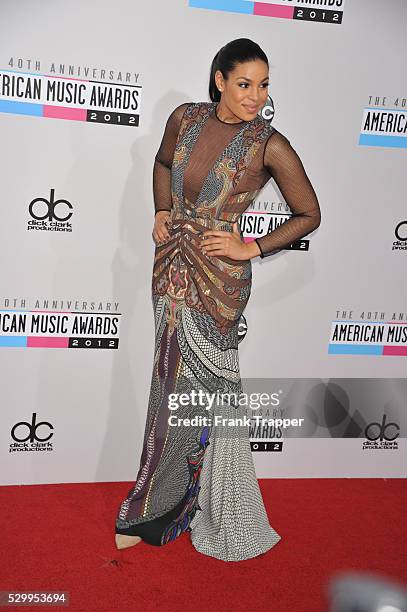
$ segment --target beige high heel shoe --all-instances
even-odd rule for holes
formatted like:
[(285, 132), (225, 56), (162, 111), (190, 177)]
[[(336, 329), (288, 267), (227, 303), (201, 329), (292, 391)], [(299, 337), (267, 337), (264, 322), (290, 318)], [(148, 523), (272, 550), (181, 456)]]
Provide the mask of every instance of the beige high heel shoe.
[(137, 536), (132, 536), (121, 534), (115, 534), (115, 541), (117, 549), (124, 549), (130, 547), (139, 543), (142, 539), (141, 537)]

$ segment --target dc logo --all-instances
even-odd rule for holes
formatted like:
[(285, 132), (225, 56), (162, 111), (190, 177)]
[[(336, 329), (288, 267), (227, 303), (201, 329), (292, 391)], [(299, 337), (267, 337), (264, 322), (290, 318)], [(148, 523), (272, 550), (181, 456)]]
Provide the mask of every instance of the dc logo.
[[(42, 437), (37, 436), (37, 428), (45, 426), (52, 430), (54, 429), (50, 422), (41, 422), (37, 423), (36, 420), (37, 414), (33, 412), (31, 423), (22, 421), (15, 424), (11, 431), (11, 435), (13, 439), (17, 442), (25, 442), (29, 441), (32, 442), (37, 441), (44, 442), (48, 440), (54, 435), (51, 431), (48, 436)], [(20, 427), (20, 437), (16, 436), (16, 429)], [(24, 437), (25, 432), (27, 435)], [(23, 427), (23, 432), (21, 429)]]
[(384, 440), (389, 441), (395, 440), (399, 436), (400, 428), (398, 424), (394, 423), (386, 423), (386, 416), (384, 413), (381, 423), (377, 422), (373, 422), (367, 425), (365, 429), (365, 436), (368, 440), (373, 441), (379, 440), (382, 441)]
[(269, 94), (267, 101), (260, 111), (262, 117), (266, 120), (271, 122), (273, 118), (275, 113), (274, 104), (272, 99)]
[[(45, 198), (37, 198), (31, 201), (29, 205), (29, 212), (31, 217), (39, 221), (46, 219), (50, 221), (55, 220), (55, 221), (64, 222), (69, 220), (72, 216), (73, 212), (68, 212), (66, 216), (58, 216), (56, 210), (57, 206), (60, 215), (63, 208), (72, 210), (73, 206), (70, 202), (64, 199), (55, 200), (54, 197), (55, 190), (51, 188), (51, 192), (49, 200)], [(45, 206), (45, 215), (44, 212), (44, 204)]]
[(243, 340), (246, 335), (247, 331), (247, 322), (243, 314), (242, 314), (239, 319), (238, 326), (238, 343), (239, 343)]
[(396, 226), (395, 230), (395, 234), (396, 238), (400, 241), (407, 241), (407, 227), (403, 228), (404, 230), (404, 235), (401, 234), (400, 231), (402, 227), (403, 226), (407, 226), (407, 221), (402, 221)]

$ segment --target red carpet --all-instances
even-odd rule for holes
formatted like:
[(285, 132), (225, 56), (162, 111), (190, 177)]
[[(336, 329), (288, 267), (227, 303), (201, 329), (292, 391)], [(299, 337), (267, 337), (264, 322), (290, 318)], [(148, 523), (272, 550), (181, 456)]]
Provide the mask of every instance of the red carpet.
[[(37, 485), (0, 487), (0, 513), (2, 521), (0, 590), (64, 590), (70, 593), (70, 610), (87, 611), (181, 610), (270, 610), (274, 612), (318, 612), (326, 610), (325, 588), (329, 577), (338, 570), (366, 569), (407, 583), (407, 529), (406, 524), (407, 488), (405, 479), (277, 479), (259, 481), (271, 524), (282, 537), (281, 541), (264, 555), (247, 561), (226, 563), (200, 554), (192, 547), (188, 532), (162, 548), (150, 546), (144, 543), (123, 551), (117, 551), (114, 544), (114, 521), (117, 508), (132, 483)], [(45, 610), (43, 606), (30, 606), (23, 609)]]

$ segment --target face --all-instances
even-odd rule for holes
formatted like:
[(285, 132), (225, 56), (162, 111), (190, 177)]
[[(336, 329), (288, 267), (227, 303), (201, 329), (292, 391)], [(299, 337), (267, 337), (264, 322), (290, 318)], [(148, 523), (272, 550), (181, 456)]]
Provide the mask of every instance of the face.
[(237, 64), (233, 71), (228, 74), (228, 78), (225, 80), (220, 70), (215, 71), (215, 82), (221, 94), (221, 99), (218, 106), (231, 118), (247, 121), (252, 120), (267, 100), (268, 94), (269, 77), (267, 64), (263, 60), (257, 59), (252, 61)]

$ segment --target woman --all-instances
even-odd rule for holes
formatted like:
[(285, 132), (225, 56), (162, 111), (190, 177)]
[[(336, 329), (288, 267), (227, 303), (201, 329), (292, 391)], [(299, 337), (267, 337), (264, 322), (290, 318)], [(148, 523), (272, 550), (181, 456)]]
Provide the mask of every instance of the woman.
[[(213, 416), (218, 408), (227, 418), (243, 413), (233, 398), (242, 392), (238, 355), (238, 325), (251, 291), (251, 259), (276, 253), (315, 229), (320, 224), (320, 209), (315, 193), (298, 156), (287, 139), (258, 113), (268, 98), (268, 60), (261, 48), (249, 39), (238, 39), (228, 43), (216, 55), (212, 63), (209, 90), (211, 102), (183, 103), (169, 116), (153, 170), (155, 213), (153, 237), (156, 244), (152, 283), (152, 296), (155, 319), (155, 354), (143, 448), (137, 480), (120, 506), (116, 522), (116, 546), (124, 549), (143, 540), (153, 545), (163, 545), (189, 530), (194, 547), (200, 552), (226, 561), (238, 561), (265, 553), (282, 538), (269, 524), (256, 476), (250, 446), (248, 427), (215, 427)], [(237, 220), (272, 176), (294, 214), (271, 233), (246, 244), (241, 237)], [(219, 391), (230, 394), (231, 401), (225, 405), (217, 399), (211, 408), (207, 397)], [(173, 401), (184, 392), (188, 401)], [(201, 393), (199, 402), (194, 402), (194, 393)], [(198, 415), (206, 420), (192, 419)]]

